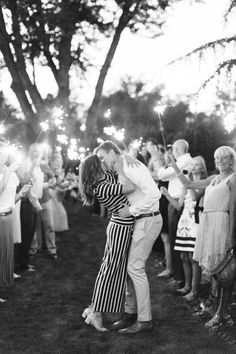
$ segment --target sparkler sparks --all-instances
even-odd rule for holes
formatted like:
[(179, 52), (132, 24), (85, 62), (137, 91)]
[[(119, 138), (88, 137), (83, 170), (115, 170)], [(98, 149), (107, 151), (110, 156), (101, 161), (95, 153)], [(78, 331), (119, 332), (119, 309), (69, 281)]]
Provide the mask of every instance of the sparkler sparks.
[(57, 139), (58, 142), (64, 145), (68, 145), (68, 137), (64, 134), (58, 134), (56, 139)]
[(63, 119), (61, 118), (64, 114), (64, 112), (62, 108), (60, 107), (54, 107), (53, 111), (52, 112), (53, 117), (55, 120), (58, 119)]
[(164, 115), (163, 114), (167, 106), (165, 105), (159, 105), (158, 103), (158, 105), (154, 107), (154, 111), (160, 115)]
[(106, 135), (111, 136), (112, 136), (119, 141), (120, 141), (124, 140), (125, 134), (125, 129), (121, 128), (123, 129), (116, 129), (116, 128), (113, 124), (112, 126), (106, 127), (104, 127), (103, 131)]
[(100, 144), (104, 142), (104, 140), (100, 138), (97, 138), (97, 143)]
[(160, 130), (162, 137), (163, 145), (166, 150), (166, 143), (164, 133), (164, 128), (162, 124), (162, 120), (161, 117), (163, 114), (167, 106), (166, 105), (162, 105), (158, 104), (155, 108), (154, 106), (154, 110), (158, 115), (160, 126)]
[(143, 140), (142, 136), (141, 138), (133, 140), (130, 145), (134, 148), (139, 149), (142, 144)]
[(43, 132), (45, 132), (49, 130), (49, 124), (48, 119), (47, 121), (41, 122), (40, 125)]
[(80, 126), (80, 129), (83, 133), (86, 129), (86, 124), (84, 123)]
[(3, 124), (4, 123), (0, 124), (0, 134), (4, 134), (6, 129), (5, 128)]
[(234, 113), (232, 112), (228, 113), (224, 118), (224, 126), (228, 133), (230, 133), (236, 126), (236, 118)]
[(109, 119), (111, 115), (111, 109), (107, 109), (105, 113), (104, 114), (104, 118), (105, 118)]

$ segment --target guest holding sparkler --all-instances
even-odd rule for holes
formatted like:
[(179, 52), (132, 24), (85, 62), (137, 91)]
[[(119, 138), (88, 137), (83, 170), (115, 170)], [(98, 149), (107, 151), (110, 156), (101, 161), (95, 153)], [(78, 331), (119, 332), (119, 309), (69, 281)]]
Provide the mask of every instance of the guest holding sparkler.
[(203, 180), (190, 182), (183, 175), (177, 165), (172, 162), (172, 164), (180, 181), (184, 184), (186, 188), (205, 189), (204, 206), (204, 212), (201, 219), (199, 234), (197, 239), (193, 257), (208, 274), (213, 275), (213, 289), (216, 289), (216, 281), (219, 288), (217, 301), (212, 309), (214, 310), (213, 317), (206, 323), (206, 327), (210, 328), (218, 325), (224, 321), (226, 317), (226, 309), (236, 275), (236, 217), (236, 153), (230, 146), (220, 146), (214, 153), (215, 162), (216, 166), (220, 173)]
[[(147, 151), (150, 155), (149, 163), (148, 164), (148, 168), (150, 171), (153, 178), (157, 184), (158, 188), (163, 187), (168, 188), (168, 181), (164, 182), (160, 180), (158, 180), (157, 175), (160, 167), (165, 167), (166, 165), (164, 154), (164, 148), (162, 145), (158, 145), (156, 140), (152, 138), (148, 138), (146, 142), (146, 147)], [(162, 216), (163, 222), (161, 233), (161, 237), (164, 244), (164, 248), (165, 256), (166, 266), (165, 270), (158, 275), (158, 277), (170, 277), (173, 273), (170, 242), (168, 235), (168, 201), (163, 194), (160, 199), (160, 211)]]
[(50, 165), (56, 179), (56, 184), (54, 188), (50, 189), (53, 216), (54, 230), (56, 232), (60, 232), (64, 231), (69, 230), (67, 213), (64, 207), (63, 202), (65, 195), (70, 183), (65, 177), (65, 173), (62, 167), (63, 165), (63, 161), (62, 157), (60, 153), (54, 153), (50, 161)]
[[(106, 171), (106, 168), (97, 155), (91, 155), (84, 160), (80, 165), (79, 180), (79, 187), (82, 199), (86, 205), (93, 205), (95, 195), (100, 203), (104, 204), (111, 213), (111, 217), (107, 229), (107, 240), (103, 260), (97, 277), (93, 294), (91, 306), (84, 311), (83, 317), (86, 317), (85, 322), (93, 326), (100, 331), (104, 331), (102, 314), (106, 312), (117, 313), (121, 312), (125, 289), (127, 260), (134, 220), (132, 215), (125, 217), (119, 216), (119, 211), (124, 205), (128, 205), (128, 201), (123, 193), (129, 193), (134, 190), (134, 186), (127, 177), (123, 174), (123, 180), (122, 184), (118, 183), (118, 175), (111, 171)], [(118, 146), (117, 151), (119, 152)]]
[[(171, 254), (173, 271), (174, 275), (173, 284), (181, 284), (184, 280), (183, 266), (181, 261), (179, 252), (174, 250), (175, 241), (178, 222), (182, 212), (182, 210), (176, 210), (173, 205), (169, 203), (168, 208), (168, 235), (171, 248)], [(189, 170), (192, 158), (188, 152), (189, 148), (189, 145), (187, 141), (183, 139), (178, 139), (180, 140), (175, 141), (172, 148), (172, 153), (166, 155), (168, 165), (171, 161), (169, 155), (173, 155), (177, 162), (177, 164), (181, 171), (187, 171)], [(172, 166), (166, 168), (163, 166), (158, 169), (157, 178), (163, 181), (169, 181), (168, 190), (170, 196), (176, 200), (178, 200), (182, 193), (183, 187), (176, 175), (175, 171)]]
[(36, 224), (36, 213), (42, 210), (38, 200), (42, 197), (43, 187), (43, 182), (44, 176), (41, 170), (39, 165), (42, 154), (42, 147), (39, 143), (35, 143), (29, 146), (29, 155), (22, 164), (20, 169), (18, 170), (18, 174), (20, 178), (21, 183), (23, 184), (31, 182), (32, 188), (30, 192), (22, 199), (21, 204), (21, 233), (22, 241), (18, 248), (18, 251), (16, 257), (16, 270), (23, 271), (30, 270), (28, 271), (32, 271), (35, 269), (29, 265), (29, 252), (32, 241), (34, 235)]
[[(13, 223), (13, 217), (12, 212), (15, 206), (15, 202), (25, 195), (31, 187), (26, 185), (16, 194), (17, 187), (19, 184), (19, 180), (15, 172), (21, 163), (18, 161), (13, 162), (7, 169), (6, 164), (8, 159), (7, 146), (1, 143), (0, 148), (0, 289), (1, 293), (6, 289), (12, 286), (14, 282), (14, 246)], [(2, 299), (2, 293), (1, 295), (0, 302), (6, 302), (6, 299)]]
[(57, 259), (56, 234), (55, 236), (54, 226), (53, 213), (51, 198), (50, 189), (56, 185), (56, 179), (54, 176), (52, 171), (49, 166), (49, 153), (50, 148), (48, 147), (43, 149), (42, 157), (40, 161), (40, 167), (44, 175), (43, 192), (42, 197), (39, 201), (42, 208), (42, 210), (37, 216), (37, 223), (35, 232), (33, 240), (31, 244), (30, 255), (35, 256), (38, 249), (42, 250), (43, 239), (45, 242), (46, 248), (50, 259), (55, 260)]
[[(180, 210), (183, 206), (183, 211), (178, 223), (177, 235), (175, 243), (175, 250), (180, 251), (180, 256), (183, 264), (185, 279), (185, 283), (183, 288), (177, 289), (177, 293), (183, 295), (186, 300), (192, 301), (196, 298), (198, 294), (201, 276), (201, 269), (196, 261), (193, 260), (193, 254), (196, 240), (198, 233), (199, 227), (200, 215), (203, 210), (203, 197), (204, 191), (191, 189), (187, 190), (184, 188), (178, 201), (170, 196), (166, 188), (162, 187), (161, 191), (166, 197), (176, 210)], [(201, 156), (197, 156), (192, 159), (192, 164), (189, 176), (190, 181), (198, 181), (207, 177), (207, 172), (205, 162)]]

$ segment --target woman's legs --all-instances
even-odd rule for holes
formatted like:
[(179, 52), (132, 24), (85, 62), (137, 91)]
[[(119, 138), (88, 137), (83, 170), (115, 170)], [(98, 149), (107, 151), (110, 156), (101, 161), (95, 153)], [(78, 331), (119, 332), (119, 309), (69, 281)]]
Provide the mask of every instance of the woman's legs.
[(185, 278), (185, 284), (184, 289), (187, 291), (191, 290), (192, 284), (192, 268), (191, 261), (189, 257), (189, 252), (181, 252), (180, 255), (180, 257), (183, 263), (184, 274)]
[(193, 301), (196, 297), (198, 295), (200, 282), (201, 280), (201, 274), (202, 272), (198, 262), (194, 261), (192, 257), (193, 257), (193, 253), (191, 252), (189, 252), (189, 258), (191, 262), (192, 272), (192, 277), (191, 292), (184, 297), (187, 301)]
[(107, 239), (103, 259), (95, 284), (92, 300), (92, 304), (89, 308), (85, 310), (82, 316), (86, 318), (85, 322), (94, 326), (98, 330), (104, 331), (102, 316), (103, 312), (119, 313), (122, 309), (125, 290), (125, 286), (127, 267), (128, 250), (129, 250), (132, 229), (132, 225), (121, 225), (111, 222), (109, 222), (107, 229)]
[(233, 282), (228, 284), (226, 285), (228, 286), (222, 285), (221, 286), (221, 287), (219, 295), (219, 302), (218, 307), (214, 315), (211, 320), (206, 323), (205, 326), (209, 328), (213, 327), (221, 323), (225, 318), (226, 313), (225, 315), (226, 310), (230, 297), (232, 293), (233, 286)]
[(158, 275), (161, 277), (167, 276), (173, 273), (173, 269), (171, 253), (171, 248), (169, 236), (167, 233), (161, 233), (161, 235), (164, 245), (164, 249), (166, 261), (166, 269)]

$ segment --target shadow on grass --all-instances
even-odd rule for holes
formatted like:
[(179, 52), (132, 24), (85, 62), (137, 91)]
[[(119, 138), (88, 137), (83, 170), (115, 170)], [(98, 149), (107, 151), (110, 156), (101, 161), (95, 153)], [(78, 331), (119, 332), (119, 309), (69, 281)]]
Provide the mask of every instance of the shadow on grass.
[[(193, 316), (191, 307), (185, 303), (180, 298), (168, 291), (165, 281), (156, 279), (157, 270), (155, 266), (156, 252), (152, 254), (148, 262), (148, 273), (151, 286), (151, 295), (154, 323), (154, 329), (149, 332), (144, 332), (133, 336), (123, 335), (114, 332), (98, 333), (91, 327), (87, 326), (81, 316), (83, 309), (89, 304), (95, 279), (98, 271), (103, 252), (105, 241), (105, 231), (106, 221), (91, 214), (90, 210), (78, 204), (73, 204), (69, 201), (66, 206), (69, 214), (70, 231), (58, 234), (57, 241), (59, 258), (56, 262), (49, 259), (45, 253), (39, 253), (35, 260), (36, 272), (25, 274), (17, 282), (8, 302), (0, 305), (0, 354), (53, 353), (112, 354), (175, 353), (236, 353), (235, 348), (208, 331), (204, 327), (203, 322)], [(106, 315), (106, 323), (111, 323), (116, 316)], [(228, 331), (235, 332), (235, 326)]]

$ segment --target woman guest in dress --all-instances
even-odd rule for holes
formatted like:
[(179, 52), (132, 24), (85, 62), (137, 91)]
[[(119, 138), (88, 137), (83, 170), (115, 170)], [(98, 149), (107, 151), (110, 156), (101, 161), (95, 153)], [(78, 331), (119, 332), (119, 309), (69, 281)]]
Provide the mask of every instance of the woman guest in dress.
[(128, 252), (130, 244), (132, 231), (134, 220), (133, 216), (127, 217), (120, 217), (118, 212), (124, 205), (128, 205), (128, 201), (124, 193), (129, 193), (135, 189), (133, 185), (125, 175), (122, 176), (122, 184), (118, 184), (118, 176), (112, 171), (105, 172), (105, 167), (97, 155), (91, 155), (84, 160), (80, 165), (79, 180), (79, 187), (82, 199), (86, 205), (92, 205), (95, 195), (100, 203), (104, 204), (111, 213), (111, 217), (107, 229), (107, 239), (103, 258), (99, 273), (98, 273), (94, 288), (91, 306), (83, 312), (83, 317), (87, 317), (85, 323), (93, 325), (98, 331), (104, 331), (102, 314), (108, 312), (113, 313), (117, 313), (121, 312), (124, 299)]
[[(7, 169), (6, 164), (8, 157), (7, 149), (5, 145), (1, 145), (0, 148), (0, 290), (3, 294), (5, 290), (10, 287), (14, 284), (14, 246), (13, 223), (13, 217), (12, 212), (15, 206), (15, 202), (25, 194), (29, 190), (31, 186), (27, 185), (24, 186), (16, 196), (16, 189), (19, 184), (19, 180), (15, 172), (21, 163), (17, 162), (13, 162)], [(7, 300), (0, 298), (0, 302), (4, 302)]]
[(50, 190), (51, 197), (51, 201), (53, 213), (54, 231), (59, 232), (65, 231), (69, 229), (68, 222), (68, 218), (67, 213), (63, 204), (63, 202), (69, 183), (66, 181), (64, 181), (65, 174), (63, 168), (62, 169), (63, 162), (61, 154), (59, 153), (53, 155), (50, 165), (57, 182), (56, 187)]
[[(196, 261), (193, 260), (193, 254), (197, 235), (199, 226), (200, 214), (203, 210), (202, 204), (203, 202), (203, 190), (198, 191), (190, 188), (189, 190), (183, 189), (183, 193), (178, 201), (170, 196), (166, 188), (162, 187), (161, 191), (175, 208), (179, 210), (184, 206), (179, 222), (178, 221), (177, 235), (175, 243), (175, 250), (180, 252), (180, 256), (183, 263), (183, 266), (185, 278), (185, 284), (183, 288), (177, 290), (177, 293), (184, 295), (186, 300), (191, 301), (198, 295), (199, 286), (201, 277), (201, 269)], [(189, 177), (192, 182), (207, 178), (207, 173), (205, 161), (200, 155), (192, 159), (192, 167)]]
[[(222, 146), (217, 149), (214, 154), (215, 162), (216, 166), (219, 171), (218, 175), (200, 181), (190, 182), (182, 175), (178, 169), (173, 165), (181, 182), (188, 188), (205, 189), (204, 204), (204, 211), (201, 219), (199, 233), (196, 243), (194, 254), (194, 258), (199, 264), (203, 268), (211, 275), (215, 269), (224, 259), (229, 249), (235, 251), (236, 240), (235, 229), (236, 193), (236, 153), (230, 146)], [(232, 291), (233, 281), (222, 283), (218, 280), (218, 284), (220, 288), (217, 308), (211, 320), (206, 323), (206, 327), (212, 327), (221, 323), (225, 318), (225, 311)]]

